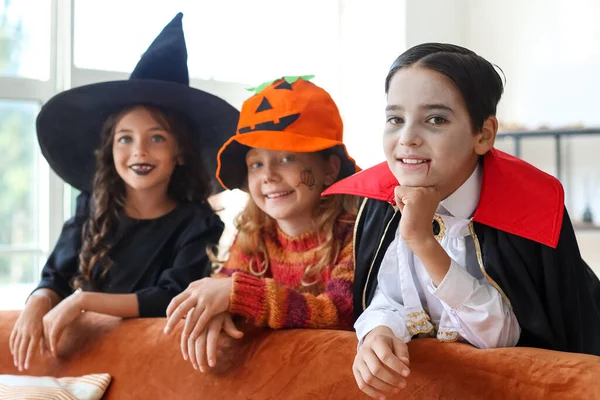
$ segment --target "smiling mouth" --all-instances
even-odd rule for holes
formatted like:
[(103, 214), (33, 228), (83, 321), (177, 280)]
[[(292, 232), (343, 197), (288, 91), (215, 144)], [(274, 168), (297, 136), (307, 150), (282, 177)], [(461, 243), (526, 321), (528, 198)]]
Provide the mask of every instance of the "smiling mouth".
[(428, 163), (432, 160), (427, 159), (423, 159), (403, 158), (398, 158), (397, 160), (402, 163), (404, 164), (411, 165), (416, 165)]
[(292, 190), (290, 191), (279, 192), (266, 194), (263, 196), (268, 199), (275, 199), (290, 195), (291, 194), (295, 191)]
[(147, 175), (155, 169), (155, 166), (150, 164), (144, 163), (137, 163), (129, 166), (129, 167), (132, 171), (138, 175), (144, 176)]

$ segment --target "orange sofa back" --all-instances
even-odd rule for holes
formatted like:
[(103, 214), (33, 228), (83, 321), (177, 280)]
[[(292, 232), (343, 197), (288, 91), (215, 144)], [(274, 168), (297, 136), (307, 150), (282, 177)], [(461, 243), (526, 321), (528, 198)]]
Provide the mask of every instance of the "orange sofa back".
[[(116, 318), (88, 313), (67, 330), (59, 347), (61, 356), (57, 359), (38, 356), (26, 374), (40, 376), (73, 376), (105, 372), (110, 373), (113, 379), (104, 399), (118, 399), (366, 399), (355, 384), (351, 368), (357, 343), (353, 332), (303, 330), (267, 331), (250, 336), (242, 343), (240, 365), (221, 375), (203, 374), (193, 370), (192, 365), (182, 359), (177, 338), (162, 334), (165, 319), (140, 319), (123, 321)], [(406, 391), (387, 398), (408, 399), (600, 399), (600, 357), (565, 353), (526, 348), (479, 350), (465, 344), (454, 343), (446, 344), (433, 339), (418, 339), (409, 344), (412, 371)], [(0, 311), (0, 374), (18, 374), (9, 351), (9, 336), (18, 315), (17, 311)]]

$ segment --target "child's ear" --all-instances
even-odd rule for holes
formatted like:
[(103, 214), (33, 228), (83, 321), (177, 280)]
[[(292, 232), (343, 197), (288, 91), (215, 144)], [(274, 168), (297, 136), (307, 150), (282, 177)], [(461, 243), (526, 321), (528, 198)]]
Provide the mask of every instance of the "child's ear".
[(330, 186), (336, 182), (338, 176), (341, 168), (341, 159), (336, 155), (330, 155), (327, 161), (327, 168), (324, 179), (324, 186)]
[(476, 135), (475, 152), (480, 155), (483, 155), (493, 148), (495, 141), (497, 133), (498, 127), (498, 122), (496, 116), (489, 116), (485, 121), (482, 128), (481, 132)]
[(177, 159), (177, 165), (182, 166), (184, 165), (184, 160), (182, 156), (178, 156)]

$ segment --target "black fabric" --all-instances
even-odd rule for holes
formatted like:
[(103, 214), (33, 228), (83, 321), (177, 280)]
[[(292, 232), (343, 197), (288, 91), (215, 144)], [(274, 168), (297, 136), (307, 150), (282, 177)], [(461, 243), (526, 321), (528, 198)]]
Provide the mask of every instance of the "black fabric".
[(354, 248), (356, 262), (354, 284), (354, 314), (356, 320), (368, 305), (373, 297), (377, 286), (377, 273), (386, 250), (393, 240), (399, 221), (400, 213), (395, 211), (388, 203), (371, 200), (367, 200), (366, 205), (356, 223), (356, 234)]
[(282, 90), (293, 90), (292, 84), (285, 80), (279, 84), (275, 87), (275, 89)]
[(206, 92), (190, 87), (187, 63), (187, 52), (182, 26), (182, 15), (180, 12), (163, 30), (143, 55), (128, 80), (97, 83), (75, 88), (56, 95), (43, 106), (37, 118), (37, 133), (41, 151), (51, 167), (65, 182), (82, 191), (90, 191), (95, 170), (95, 159), (94, 152), (100, 145), (102, 127), (109, 116), (133, 105), (149, 105), (176, 111), (189, 121), (207, 171), (214, 181), (213, 187), (218, 191), (222, 190), (216, 179), (216, 156), (219, 149), (236, 131), (239, 113), (235, 108), (222, 99)]
[(299, 118), (301, 114), (297, 113), (286, 116), (280, 118), (278, 122), (272, 121), (268, 121), (256, 124), (254, 127), (249, 126), (240, 128), (238, 133), (243, 134), (248, 133), (256, 131), (283, 131), (287, 128)]
[(131, 74), (129, 79), (148, 79), (172, 82), (184, 85), (189, 85), (189, 75), (187, 63), (187, 51), (185, 39), (182, 27), (182, 13), (178, 13), (163, 29), (144, 53)]
[(432, 222), (432, 227), (433, 235), (436, 236), (440, 234), (441, 228), (441, 227), (438, 221), (434, 220)]
[(263, 97), (263, 98), (259, 106), (256, 111), (256, 113), (262, 112), (263, 111), (271, 110), (273, 108), (272, 106), (266, 97)]
[[(474, 224), (483, 255), (483, 263), (488, 274), (500, 287), (510, 300), (522, 331), (518, 345), (564, 351), (600, 355), (600, 282), (581, 257), (571, 222), (565, 210), (560, 239), (556, 249), (478, 223)], [(354, 295), (355, 299), (355, 317), (363, 312), (363, 290), (366, 307), (372, 300), (377, 283), (377, 274), (385, 251), (393, 239), (401, 216), (387, 202), (368, 200), (357, 226), (357, 235), (355, 244), (356, 262)]]
[[(173, 211), (159, 218), (150, 220), (137, 220), (124, 216), (113, 238), (114, 246), (108, 254), (114, 263), (105, 278), (99, 282), (97, 290), (106, 293), (124, 294), (135, 293), (138, 297), (140, 317), (164, 317), (170, 300), (185, 289), (191, 282), (209, 276), (211, 272), (211, 265), (206, 253), (207, 246), (217, 244), (224, 227), (220, 219), (208, 206), (186, 204), (177, 206)], [(64, 298), (74, 292), (70, 284), (78, 271), (78, 256), (81, 246), (81, 237), (83, 226), (89, 214), (88, 201), (89, 195), (85, 193), (78, 197), (78, 206), (76, 215), (65, 223), (57, 244), (42, 271), (42, 278), (38, 288), (52, 289)], [(99, 278), (101, 270), (98, 266), (93, 272), (94, 278)]]

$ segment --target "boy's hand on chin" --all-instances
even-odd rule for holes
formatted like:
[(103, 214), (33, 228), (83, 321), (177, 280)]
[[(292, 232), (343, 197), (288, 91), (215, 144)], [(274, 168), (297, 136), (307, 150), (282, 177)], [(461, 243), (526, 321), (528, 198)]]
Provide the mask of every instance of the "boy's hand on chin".
[(447, 253), (434, 236), (432, 224), (433, 218), (441, 199), (440, 191), (433, 187), (399, 187), (395, 187), (395, 199), (402, 213), (400, 224), (400, 234), (411, 251), (420, 259), (433, 282), (436, 286), (441, 284), (451, 265), (451, 260)]
[(433, 187), (413, 187), (399, 186), (395, 188), (395, 201), (401, 212), (402, 216), (400, 223), (400, 234), (409, 247), (420, 244), (434, 238), (432, 227), (432, 223), (433, 217), (441, 200), (441, 195), (437, 188)]

